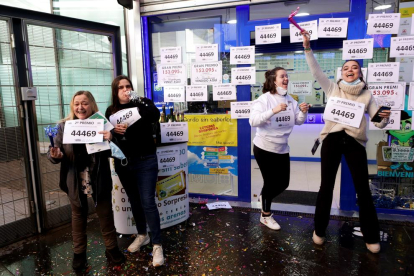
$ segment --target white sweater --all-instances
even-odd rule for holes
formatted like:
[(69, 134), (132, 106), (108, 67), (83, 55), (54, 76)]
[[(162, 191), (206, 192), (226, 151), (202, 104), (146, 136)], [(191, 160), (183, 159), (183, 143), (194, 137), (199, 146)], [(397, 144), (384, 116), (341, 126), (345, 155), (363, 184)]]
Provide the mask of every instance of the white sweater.
[[(306, 59), (313, 77), (318, 81), (327, 98), (336, 97), (351, 100), (365, 104), (365, 112), (367, 112), (372, 119), (378, 109), (376, 101), (369, 90), (364, 90), (365, 83), (362, 82), (356, 85), (347, 85), (339, 82), (339, 86), (336, 82), (331, 82), (321, 69), (314, 56), (312, 51), (305, 52)], [(366, 146), (367, 139), (366, 130), (367, 123), (365, 118), (362, 118), (361, 124), (359, 128), (354, 127), (329, 121), (325, 121), (325, 125), (320, 135), (322, 141), (329, 133), (338, 132), (344, 130), (349, 135), (357, 140), (361, 145)], [(385, 118), (379, 123), (375, 123), (373, 124), (379, 128), (384, 128), (388, 123), (389, 118)]]
[(271, 126), (271, 121), (275, 115), (272, 110), (272, 109), (283, 102), (292, 106), (295, 119), (294, 124), (299, 125), (303, 124), (306, 119), (306, 114), (300, 111), (297, 101), (293, 99), (290, 95), (282, 96), (278, 94), (272, 94), (268, 92), (262, 95), (256, 100), (253, 103), (249, 120), (250, 125), (253, 127), (257, 127), (256, 131), (256, 135), (252, 142), (258, 147), (267, 151), (281, 154), (289, 152), (288, 139), (289, 136), (292, 131), (293, 127), (283, 128), (276, 128)]

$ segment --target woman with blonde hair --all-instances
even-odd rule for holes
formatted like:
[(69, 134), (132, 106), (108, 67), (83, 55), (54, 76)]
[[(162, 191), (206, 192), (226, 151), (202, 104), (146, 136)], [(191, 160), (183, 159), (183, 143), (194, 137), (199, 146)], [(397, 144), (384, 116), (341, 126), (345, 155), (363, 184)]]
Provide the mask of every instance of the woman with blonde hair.
[[(66, 121), (71, 120), (83, 120), (88, 118), (99, 110), (92, 94), (88, 91), (79, 91), (74, 94), (70, 104), (70, 113), (59, 124), (58, 132), (54, 140), (54, 147), (50, 146), (48, 153), (48, 159), (54, 164), (61, 163), (60, 172), (60, 179), (59, 186), (69, 196), (72, 212), (72, 229), (74, 256), (72, 265), (73, 269), (78, 270), (86, 268), (87, 264), (87, 258), (86, 254), (87, 244), (87, 237), (86, 232), (88, 209), (88, 203), (87, 196), (91, 195), (95, 203), (96, 212), (98, 216), (103, 237), (106, 249), (105, 253), (109, 261), (115, 264), (119, 264), (125, 261), (124, 255), (120, 252), (118, 248), (111, 201), (111, 194), (112, 186), (110, 169), (108, 159), (111, 153), (108, 150), (88, 155), (85, 144), (63, 144), (63, 135)], [(109, 131), (100, 131), (103, 136), (104, 140), (111, 140), (112, 136)]]

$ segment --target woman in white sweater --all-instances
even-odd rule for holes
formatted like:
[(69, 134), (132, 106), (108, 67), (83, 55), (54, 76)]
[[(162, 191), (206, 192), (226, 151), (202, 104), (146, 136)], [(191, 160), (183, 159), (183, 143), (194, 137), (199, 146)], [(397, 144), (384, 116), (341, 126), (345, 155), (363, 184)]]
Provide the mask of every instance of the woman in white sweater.
[[(373, 254), (380, 251), (379, 223), (369, 187), (367, 157), (365, 146), (367, 141), (366, 130), (367, 122), (363, 113), (367, 112), (372, 118), (378, 109), (374, 98), (363, 80), (361, 68), (358, 62), (351, 60), (344, 63), (342, 67), (342, 79), (336, 83), (329, 80), (319, 66), (310, 47), (310, 40), (306, 30), (303, 34), (303, 44), (308, 65), (313, 76), (319, 83), (329, 100), (324, 113), (325, 125), (321, 133), (320, 137), (323, 142), (321, 150), (321, 184), (316, 203), (315, 218), (315, 230), (313, 234), (313, 242), (320, 245), (325, 242), (325, 231), (329, 223), (332, 200), (336, 174), (343, 154), (350, 169), (358, 199), (361, 230), (366, 246)], [(383, 119), (378, 123), (374, 124), (381, 129), (387, 125), (390, 112), (384, 111), (379, 114)], [(350, 105), (353, 109), (348, 109)]]
[(290, 163), (288, 139), (294, 125), (300, 125), (304, 123), (309, 106), (306, 102), (299, 105), (291, 96), (287, 94), (287, 90), (289, 79), (285, 68), (277, 67), (272, 70), (268, 70), (265, 74), (266, 81), (263, 86), (263, 94), (258, 99), (254, 101), (251, 111), (249, 122), (252, 127), (257, 127), (256, 131), (256, 135), (253, 141), (254, 145), (254, 155), (263, 177), (264, 181), (261, 196), (262, 211), (261, 215), (260, 222), (274, 230), (279, 230), (280, 226), (273, 218), (270, 211), (272, 200), (289, 186), (290, 172)]

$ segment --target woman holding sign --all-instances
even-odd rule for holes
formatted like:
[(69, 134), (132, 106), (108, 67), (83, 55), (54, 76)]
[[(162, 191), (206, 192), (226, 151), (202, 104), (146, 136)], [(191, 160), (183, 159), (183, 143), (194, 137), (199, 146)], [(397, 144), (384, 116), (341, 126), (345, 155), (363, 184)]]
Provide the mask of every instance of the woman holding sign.
[[(336, 175), (343, 154), (350, 169), (358, 199), (361, 228), (364, 240), (369, 251), (377, 254), (380, 250), (379, 225), (369, 186), (368, 175), (367, 156), (365, 147), (367, 142), (366, 129), (367, 123), (364, 117), (366, 111), (372, 118), (376, 113), (378, 108), (375, 100), (366, 86), (359, 63), (353, 60), (347, 61), (342, 65), (342, 78), (337, 83), (330, 81), (320, 68), (310, 47), (309, 37), (306, 31), (302, 31), (303, 43), (307, 62), (312, 74), (324, 91), (328, 99), (324, 114), (325, 124), (320, 136), (323, 143), (321, 150), (321, 184), (316, 203), (315, 218), (315, 230), (313, 234), (313, 242), (320, 245), (325, 242), (325, 231), (329, 223), (331, 206)], [(390, 111), (383, 111), (379, 113), (380, 119), (378, 123), (374, 123), (378, 128), (383, 128), (387, 125)]]
[[(78, 91), (74, 95), (70, 104), (70, 110), (69, 115), (60, 122), (56, 137), (54, 137), (54, 146), (49, 148), (48, 155), (48, 159), (54, 164), (61, 163), (60, 172), (60, 181), (59, 185), (62, 190), (67, 193), (70, 200), (72, 211), (72, 230), (74, 253), (72, 266), (75, 270), (86, 269), (87, 261), (86, 255), (87, 243), (86, 228), (87, 224), (88, 206), (87, 195), (91, 195), (95, 203), (95, 208), (99, 219), (101, 230), (106, 248), (106, 257), (115, 264), (119, 264), (125, 261), (125, 257), (118, 249), (116, 233), (113, 216), (111, 199), (112, 183), (108, 159), (111, 153), (109, 150), (88, 155), (85, 144), (63, 144), (64, 131), (66, 122), (73, 120), (83, 120), (88, 118), (99, 110), (92, 94), (87, 91)], [(108, 131), (101, 131), (104, 140), (111, 140), (112, 134)]]
[(298, 104), (287, 92), (289, 80), (286, 70), (280, 67), (275, 68), (267, 71), (265, 75), (266, 80), (263, 86), (263, 93), (252, 105), (249, 122), (252, 127), (257, 127), (256, 131), (256, 135), (253, 141), (254, 145), (254, 155), (263, 177), (264, 181), (261, 196), (262, 211), (260, 219), (261, 223), (274, 230), (279, 230), (280, 226), (273, 218), (270, 211), (272, 200), (281, 193), (289, 186), (290, 174), (290, 160), (289, 153), (288, 138), (293, 129), (294, 125), (300, 125), (304, 123), (310, 105), (304, 103)]
[(153, 131), (152, 124), (159, 121), (160, 113), (158, 109), (150, 99), (144, 98), (140, 98), (136, 101), (131, 101), (131, 91), (133, 91), (133, 87), (129, 78), (125, 76), (117, 76), (112, 83), (112, 105), (106, 110), (106, 116), (115, 127), (112, 131), (117, 140), (120, 148), (127, 158), (127, 162), (121, 161), (115, 158), (115, 169), (125, 190), (130, 202), (132, 211), (136, 224), (138, 235), (134, 241), (128, 248), (129, 253), (139, 251), (142, 246), (146, 245), (150, 242), (150, 238), (147, 232), (147, 223), (151, 232), (151, 238), (153, 245), (153, 266), (160, 266), (164, 264), (163, 250), (161, 245), (160, 224), (160, 219), (158, 209), (155, 200), (156, 183), (158, 172), (158, 165), (156, 153), (156, 146), (152, 135)]

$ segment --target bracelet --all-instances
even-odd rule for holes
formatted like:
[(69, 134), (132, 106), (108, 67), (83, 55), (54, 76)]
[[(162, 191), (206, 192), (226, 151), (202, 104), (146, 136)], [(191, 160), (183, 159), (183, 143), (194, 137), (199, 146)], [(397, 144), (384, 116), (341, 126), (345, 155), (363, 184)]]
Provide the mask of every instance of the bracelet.
[(310, 47), (308, 48), (304, 48), (305, 51), (309, 51), (312, 50)]

